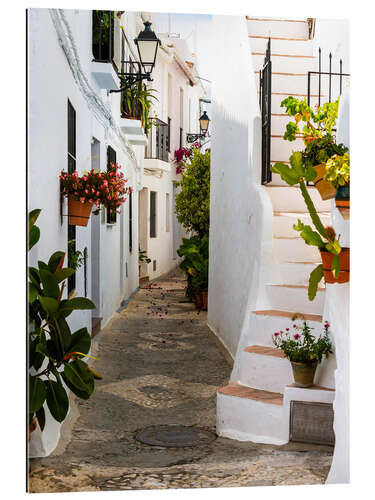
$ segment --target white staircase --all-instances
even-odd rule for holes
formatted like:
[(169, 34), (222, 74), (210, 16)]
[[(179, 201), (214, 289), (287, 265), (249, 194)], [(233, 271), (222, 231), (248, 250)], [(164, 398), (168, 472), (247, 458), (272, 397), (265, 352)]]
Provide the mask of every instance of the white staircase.
[[(268, 308), (251, 312), (248, 336), (249, 344), (239, 354), (239, 379), (218, 391), (217, 404), (217, 431), (219, 435), (235, 439), (266, 443), (283, 444), (289, 440), (289, 402), (298, 394), (299, 399), (327, 402), (333, 399), (331, 388), (294, 389), (290, 363), (272, 344), (273, 332), (292, 328), (292, 317), (297, 312), (303, 315), (317, 333), (321, 333), (325, 289), (319, 287), (315, 301), (309, 301), (307, 286), (310, 273), (320, 261), (320, 255), (316, 247), (307, 246), (292, 226), (300, 219), (306, 224), (311, 221), (299, 188), (286, 185), (277, 174), (273, 174), (272, 181), (266, 188), (272, 202), (274, 212), (273, 223), (273, 245), (274, 269), (272, 281), (266, 285)], [(272, 84), (272, 122), (271, 155), (272, 162), (288, 160), (291, 153), (304, 147), (301, 141), (289, 142), (282, 139), (288, 118), (280, 107), (280, 101), (289, 95), (300, 97), (306, 96), (307, 70), (314, 70), (314, 61), (311, 42), (308, 38), (308, 27), (305, 19), (269, 19), (248, 17), (248, 32), (255, 70), (258, 75), (262, 66), (268, 37), (271, 36)], [(330, 201), (322, 201), (315, 187), (307, 187), (324, 225), (330, 225)]]

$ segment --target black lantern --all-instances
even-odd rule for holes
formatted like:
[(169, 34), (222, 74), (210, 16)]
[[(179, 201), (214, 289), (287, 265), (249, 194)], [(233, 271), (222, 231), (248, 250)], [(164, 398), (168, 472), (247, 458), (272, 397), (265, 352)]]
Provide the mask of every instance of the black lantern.
[(155, 64), (157, 53), (158, 47), (161, 43), (154, 32), (151, 29), (151, 22), (148, 21), (144, 22), (145, 29), (139, 33), (138, 37), (134, 41), (137, 46), (140, 61), (146, 73), (151, 73)]
[[(122, 82), (121, 88), (117, 90), (109, 90), (110, 93), (115, 92), (120, 92), (131, 87), (135, 84), (143, 80), (152, 81), (152, 79), (150, 75), (155, 65), (158, 47), (162, 43), (151, 29), (151, 23), (147, 21), (144, 23), (145, 29), (139, 33), (138, 37), (134, 41), (137, 47), (140, 61), (122, 61), (126, 64), (129, 64), (133, 71), (129, 72), (119, 72), (118, 75)], [(133, 69), (138, 65), (138, 70), (136, 73)], [(140, 70), (142, 66), (145, 73)]]
[(200, 125), (200, 129), (203, 135), (204, 135), (207, 133), (210, 120), (205, 110), (202, 115), (199, 119)]

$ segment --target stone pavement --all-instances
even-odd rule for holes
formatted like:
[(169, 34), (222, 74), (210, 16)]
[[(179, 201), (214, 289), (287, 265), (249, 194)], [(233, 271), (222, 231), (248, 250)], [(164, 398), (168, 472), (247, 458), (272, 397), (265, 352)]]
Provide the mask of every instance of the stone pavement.
[(206, 325), (207, 313), (197, 311), (185, 298), (185, 282), (180, 271), (176, 269), (166, 277), (144, 286), (121, 312), (117, 314), (95, 339), (94, 354), (98, 357), (92, 366), (104, 376), (103, 380), (96, 381), (94, 394), (86, 401), (74, 398), (71, 412), (63, 427), (62, 438), (58, 447), (50, 457), (30, 460), (29, 492), (62, 492), (77, 491), (221, 487), (267, 485), (320, 484), (325, 482), (332, 459), (333, 447), (292, 443), (282, 446), (263, 445), (220, 438), (194, 446), (179, 448), (146, 445), (136, 440), (135, 436), (141, 429), (156, 425), (183, 425), (215, 431), (216, 389), (228, 382), (231, 368), (216, 338)]

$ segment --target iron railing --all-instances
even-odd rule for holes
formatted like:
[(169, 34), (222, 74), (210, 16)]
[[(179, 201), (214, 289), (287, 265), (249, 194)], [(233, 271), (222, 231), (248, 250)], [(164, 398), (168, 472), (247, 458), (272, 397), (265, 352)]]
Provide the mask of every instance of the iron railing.
[(168, 162), (169, 136), (169, 128), (168, 124), (157, 118), (156, 118), (149, 132), (148, 137), (148, 143), (146, 147), (145, 158), (152, 159), (159, 159)]

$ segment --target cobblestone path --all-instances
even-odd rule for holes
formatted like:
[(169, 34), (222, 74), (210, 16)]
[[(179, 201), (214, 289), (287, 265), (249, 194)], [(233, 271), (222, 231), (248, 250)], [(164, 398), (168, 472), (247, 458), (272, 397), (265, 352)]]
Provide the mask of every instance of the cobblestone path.
[(74, 399), (71, 414), (63, 426), (63, 436), (58, 447), (48, 458), (30, 459), (29, 491), (34, 492), (53, 492), (142, 489), (190, 488), (300, 484), (320, 484), (325, 482), (331, 462), (333, 449), (329, 447), (292, 443), (282, 446), (263, 445), (220, 438), (198, 446), (168, 448), (143, 444), (134, 438), (140, 429), (156, 425), (184, 425), (215, 431), (216, 389), (228, 382), (231, 369), (216, 338), (206, 325), (206, 313), (197, 311), (185, 298), (185, 280), (178, 269), (165, 278), (144, 286), (121, 312), (116, 314), (109, 324), (95, 339), (95, 369), (105, 377), (97, 382), (94, 394), (86, 401)]

